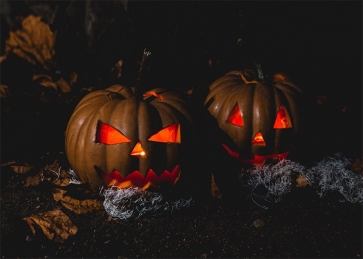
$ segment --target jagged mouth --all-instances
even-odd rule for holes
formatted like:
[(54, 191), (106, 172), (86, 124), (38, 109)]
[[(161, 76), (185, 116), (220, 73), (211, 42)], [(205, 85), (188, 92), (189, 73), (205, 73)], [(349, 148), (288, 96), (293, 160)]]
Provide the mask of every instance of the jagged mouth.
[(137, 170), (131, 173), (124, 177), (115, 169), (110, 173), (107, 173), (100, 168), (95, 166), (96, 171), (106, 185), (111, 186), (117, 186), (121, 188), (136, 187), (141, 188), (139, 189), (145, 190), (149, 188), (150, 186), (159, 187), (164, 184), (173, 185), (177, 182), (180, 176), (181, 171), (179, 165), (176, 165), (172, 171), (164, 170), (158, 177), (152, 169), (149, 169), (148, 173), (144, 176)]
[(239, 153), (231, 150), (227, 145), (223, 144), (222, 143), (223, 146), (230, 156), (238, 161), (243, 164), (243, 163), (247, 164), (245, 163), (251, 164), (255, 166), (263, 166), (267, 160), (271, 159), (272, 160), (281, 160), (286, 159), (289, 153), (289, 151), (283, 153), (275, 154), (263, 155), (265, 156), (256, 155), (251, 159), (242, 159), (239, 157)]

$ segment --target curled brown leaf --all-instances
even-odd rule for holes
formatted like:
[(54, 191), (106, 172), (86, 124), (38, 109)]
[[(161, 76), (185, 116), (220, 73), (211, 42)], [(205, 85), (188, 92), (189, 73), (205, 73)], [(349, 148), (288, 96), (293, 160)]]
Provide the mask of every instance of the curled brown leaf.
[(60, 210), (54, 210), (46, 212), (34, 214), (28, 217), (23, 218), (28, 224), (31, 230), (34, 235), (36, 234), (35, 227), (36, 225), (40, 227), (47, 238), (54, 241), (63, 243), (67, 239), (71, 236), (75, 235), (78, 230), (77, 226), (73, 225), (73, 224), (69, 217)]
[(42, 22), (40, 16), (28, 15), (22, 22), (22, 28), (14, 32), (10, 31), (9, 39), (6, 40), (5, 49), (6, 53), (12, 52), (22, 58), (26, 60), (30, 63), (35, 65), (40, 62), (44, 69), (48, 70), (52, 67), (53, 63), (53, 58), (55, 54), (55, 50), (54, 49), (56, 34), (51, 31), (48, 25)]

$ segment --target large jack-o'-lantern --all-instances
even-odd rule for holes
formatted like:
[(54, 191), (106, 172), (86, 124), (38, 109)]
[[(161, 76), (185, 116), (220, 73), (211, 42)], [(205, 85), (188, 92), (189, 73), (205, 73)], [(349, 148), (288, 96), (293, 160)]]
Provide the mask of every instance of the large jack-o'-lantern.
[(142, 189), (147, 189), (152, 186), (157, 187), (164, 185), (174, 185), (181, 176), (181, 162), (185, 156), (185, 145), (190, 145), (186, 139), (184, 147), (183, 137), (189, 138), (193, 129), (193, 121), (183, 99), (179, 94), (159, 88), (145, 93), (142, 100), (137, 99), (130, 88), (119, 85), (115, 85), (104, 90), (99, 90), (86, 95), (76, 107), (69, 121), (66, 132), (66, 152), (69, 162), (81, 181), (90, 183), (94, 187), (101, 185), (115, 185), (122, 188), (133, 187), (138, 187)]
[(280, 160), (287, 157), (297, 138), (299, 125), (298, 102), (302, 91), (292, 83), (286, 75), (280, 74), (276, 74), (267, 82), (258, 78), (253, 70), (234, 70), (226, 74), (212, 83), (209, 88), (209, 92), (204, 102), (205, 106), (209, 113), (215, 120), (220, 130), (222, 131), (221, 144), (223, 148), (230, 156), (241, 164), (256, 166), (264, 165), (267, 160)]

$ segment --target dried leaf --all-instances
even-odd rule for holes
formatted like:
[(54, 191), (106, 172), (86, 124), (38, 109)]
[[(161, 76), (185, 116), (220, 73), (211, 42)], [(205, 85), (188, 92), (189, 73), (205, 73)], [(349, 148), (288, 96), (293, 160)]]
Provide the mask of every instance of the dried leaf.
[(6, 85), (2, 84), (0, 84), (0, 98), (7, 98), (11, 95), (9, 89), (10, 88)]
[(46, 165), (44, 169), (48, 171), (50, 171), (54, 173), (59, 177), (61, 173), (61, 167), (58, 162), (57, 160), (52, 164), (50, 164)]
[(120, 78), (122, 75), (122, 69), (123, 63), (123, 59), (120, 59), (120, 61), (119, 59), (113, 67), (112, 66), (111, 73), (115, 73), (116, 74), (116, 78)]
[(34, 214), (28, 217), (23, 218), (29, 225), (32, 232), (35, 236), (35, 225), (38, 225), (42, 230), (45, 235), (48, 239), (63, 243), (67, 239), (71, 236), (75, 235), (77, 233), (78, 229), (71, 221), (68, 216), (64, 214), (61, 210), (55, 210), (53, 211), (49, 211), (44, 213), (40, 213)]
[(14, 165), (10, 167), (12, 168), (12, 169), (15, 173), (20, 174), (24, 174), (28, 172), (29, 170), (33, 169), (33, 167), (26, 165)]
[(75, 178), (76, 177), (73, 171), (61, 170), (60, 171), (60, 167), (58, 172), (54, 171), (51, 171), (57, 174), (57, 177), (54, 181), (53, 179), (53, 184), (59, 186), (67, 186), (72, 183), (76, 184), (80, 184), (82, 182), (78, 182)]
[(37, 83), (45, 87), (49, 87), (53, 88), (57, 90), (57, 86), (56, 82), (53, 82), (51, 76), (47, 75), (43, 75), (34, 74), (33, 77), (33, 81), (37, 81)]
[(300, 188), (301, 187), (306, 187), (308, 184), (307, 180), (304, 176), (300, 175), (299, 175), (296, 180), (296, 187)]
[(31, 176), (27, 177), (25, 181), (23, 182), (24, 186), (24, 187), (35, 186), (39, 184), (40, 182), (44, 181), (44, 176), (41, 172), (40, 174), (33, 176)]
[(1, 63), (6, 60), (7, 56), (6, 54), (2, 56), (0, 56), (0, 63)]
[(30, 63), (35, 65), (38, 61), (45, 69), (49, 70), (53, 63), (52, 60), (55, 54), (54, 46), (55, 42), (56, 35), (50, 30), (49, 25), (42, 22), (40, 16), (29, 15), (23, 20), (22, 24), (22, 28), (14, 32), (10, 31), (9, 39), (6, 40), (5, 49), (6, 53), (12, 52), (22, 58), (26, 60)]
[(67, 91), (68, 93), (71, 89), (70, 84), (65, 80), (64, 79), (62, 76), (57, 82), (57, 86), (61, 91), (66, 93)]
[(18, 163), (18, 161), (16, 160), (12, 160), (5, 162), (0, 165), (2, 166), (6, 166)]
[(78, 214), (83, 214), (91, 212), (95, 210), (104, 210), (103, 203), (100, 201), (95, 199), (91, 199), (79, 200), (71, 197), (67, 195), (67, 191), (62, 189), (55, 188), (53, 191), (53, 196), (55, 201), (61, 201), (62, 205), (66, 208)]
[(214, 176), (212, 173), (211, 184), (211, 195), (215, 198), (221, 198), (222, 196), (222, 195), (216, 183), (215, 184)]
[(49, 87), (53, 88), (57, 90), (59, 89), (63, 92), (69, 92), (74, 83), (77, 81), (78, 76), (75, 72), (71, 71), (69, 77), (70, 75), (70, 81), (68, 82), (62, 77), (60, 77), (57, 81), (53, 81), (52, 77), (48, 75), (44, 74), (34, 74), (32, 79), (38, 83), (39, 84), (45, 87)]

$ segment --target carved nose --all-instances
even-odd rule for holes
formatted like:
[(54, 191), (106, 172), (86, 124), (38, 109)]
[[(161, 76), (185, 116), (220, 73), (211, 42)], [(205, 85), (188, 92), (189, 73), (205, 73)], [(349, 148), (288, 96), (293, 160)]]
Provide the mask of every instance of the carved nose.
[(146, 154), (142, 146), (140, 141), (138, 142), (137, 142), (130, 154), (131, 156), (135, 156), (141, 158), (146, 158)]
[(264, 139), (261, 133), (262, 132), (257, 132), (255, 136), (252, 141), (252, 144), (258, 144), (256, 145), (266, 146), (265, 143)]

